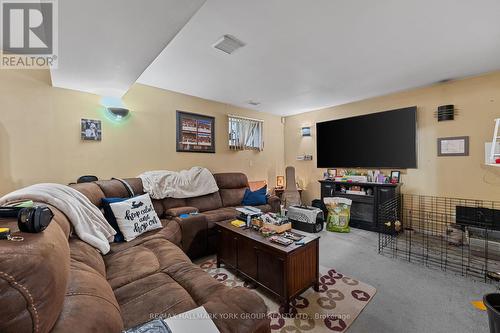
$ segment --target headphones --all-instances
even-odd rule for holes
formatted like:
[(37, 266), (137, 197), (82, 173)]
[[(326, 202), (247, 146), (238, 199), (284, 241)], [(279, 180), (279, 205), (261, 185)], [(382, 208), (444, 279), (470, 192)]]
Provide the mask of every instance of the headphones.
[(18, 207), (0, 207), (0, 217), (9, 218), (17, 218), (18, 222), (18, 227), (20, 231), (30, 233), (37, 233), (41, 232), (46, 229), (52, 220), (53, 216), (54, 216), (51, 210), (46, 206), (36, 206), (32, 207), (26, 207), (22, 208)]

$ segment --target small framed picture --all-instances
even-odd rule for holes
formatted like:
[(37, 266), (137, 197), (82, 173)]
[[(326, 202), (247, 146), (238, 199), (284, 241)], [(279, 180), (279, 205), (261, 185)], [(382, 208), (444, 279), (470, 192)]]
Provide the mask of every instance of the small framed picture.
[(102, 129), (101, 120), (81, 119), (81, 140), (88, 141), (101, 141), (102, 139)]
[(400, 171), (391, 171), (390, 182), (394, 184), (400, 182)]
[(327, 169), (328, 177), (328, 178), (333, 179), (337, 176), (337, 169)]
[(469, 156), (469, 136), (462, 136), (460, 137), (450, 137), (438, 138), (437, 140), (438, 156)]
[(284, 176), (277, 176), (276, 183), (276, 187), (281, 188), (285, 187), (284, 186), (285, 180)]

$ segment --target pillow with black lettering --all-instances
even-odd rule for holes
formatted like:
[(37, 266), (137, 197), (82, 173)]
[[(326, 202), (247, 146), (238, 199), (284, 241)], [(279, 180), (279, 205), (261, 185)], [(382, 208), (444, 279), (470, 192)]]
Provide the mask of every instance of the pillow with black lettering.
[(134, 197), (120, 202), (110, 203), (110, 206), (116, 219), (118, 226), (126, 241), (131, 241), (143, 233), (163, 227), (155, 211), (149, 195), (148, 193), (143, 195)]

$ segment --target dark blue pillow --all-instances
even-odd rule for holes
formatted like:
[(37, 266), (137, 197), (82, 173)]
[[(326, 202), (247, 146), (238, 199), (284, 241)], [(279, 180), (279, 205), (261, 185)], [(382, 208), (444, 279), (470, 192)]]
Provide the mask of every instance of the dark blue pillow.
[(242, 205), (247, 206), (252, 206), (265, 205), (267, 202), (267, 195), (266, 197), (267, 189), (267, 185), (265, 185), (265, 186), (257, 190), (252, 192), (250, 189), (246, 189), (245, 193), (243, 198)]
[(103, 198), (101, 201), (103, 208), (105, 217), (108, 222), (113, 228), (117, 233), (114, 236), (114, 242), (123, 242), (125, 241), (124, 237), (119, 228), (115, 217), (110, 205), (112, 203), (120, 202), (130, 199), (128, 198), (123, 198), (111, 197), (109, 198)]

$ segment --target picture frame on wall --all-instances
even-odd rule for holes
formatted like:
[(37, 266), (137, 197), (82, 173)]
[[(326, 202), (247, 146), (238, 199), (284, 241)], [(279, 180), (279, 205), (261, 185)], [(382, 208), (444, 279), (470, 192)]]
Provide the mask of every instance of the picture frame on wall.
[(283, 188), (285, 185), (285, 177), (283, 176), (277, 176), (276, 185), (277, 188)]
[(215, 153), (215, 118), (210, 116), (209, 116), (176, 110), (176, 152), (183, 152), (210, 153)]
[(101, 141), (102, 139), (102, 125), (101, 120), (85, 119), (81, 119), (80, 123), (81, 127), (81, 133), (80, 131), (81, 140), (86, 141)]
[(438, 156), (469, 156), (469, 136), (460, 136), (458, 137), (448, 137), (438, 138), (437, 141)]

